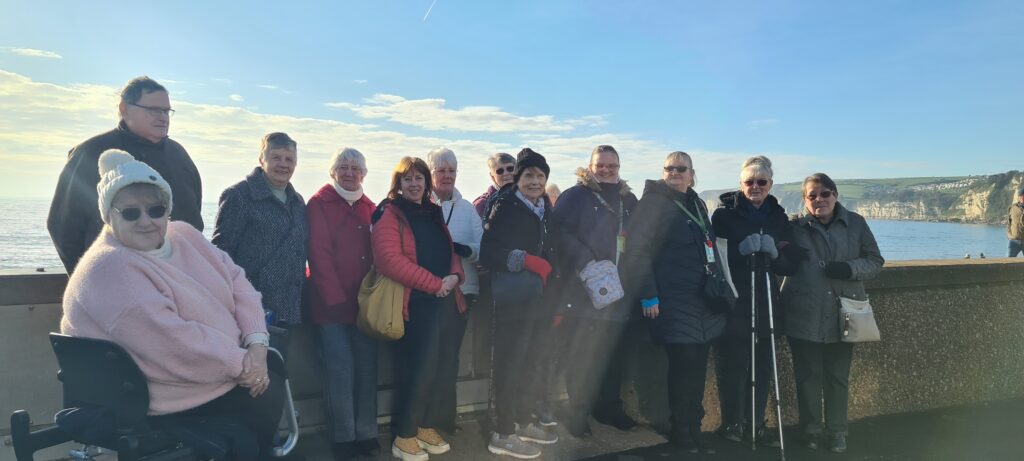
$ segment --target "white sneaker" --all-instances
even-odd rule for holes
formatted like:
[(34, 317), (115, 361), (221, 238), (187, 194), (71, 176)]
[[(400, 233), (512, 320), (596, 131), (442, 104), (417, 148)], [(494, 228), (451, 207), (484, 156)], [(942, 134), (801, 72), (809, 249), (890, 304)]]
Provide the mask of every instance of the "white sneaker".
[(534, 423), (530, 423), (524, 427), (517, 424), (516, 427), (516, 434), (521, 439), (525, 441), (544, 445), (553, 444), (558, 442), (559, 438), (556, 433)]
[(507, 436), (501, 436), (497, 433), (492, 433), (491, 440), (488, 446), (488, 450), (492, 453), (499, 455), (505, 455), (520, 459), (531, 459), (539, 457), (542, 454), (540, 449), (523, 441), (520, 437), (515, 434), (511, 434)]

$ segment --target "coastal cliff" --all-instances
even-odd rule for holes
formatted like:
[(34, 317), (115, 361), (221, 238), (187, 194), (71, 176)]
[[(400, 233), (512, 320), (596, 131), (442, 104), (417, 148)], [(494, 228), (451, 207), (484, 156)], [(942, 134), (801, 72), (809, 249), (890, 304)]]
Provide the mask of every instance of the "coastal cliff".
[[(959, 222), (970, 223), (1000, 224), (1005, 223), (1007, 209), (1015, 198), (1016, 191), (1024, 181), (1024, 172), (1010, 171), (1005, 173), (983, 176), (953, 177), (837, 180), (840, 200), (846, 207), (870, 219)], [(802, 208), (802, 198), (799, 183), (776, 184), (771, 192), (788, 212), (797, 214)], [(709, 207), (717, 207), (718, 197), (724, 190), (701, 192), (701, 197), (708, 201)]]

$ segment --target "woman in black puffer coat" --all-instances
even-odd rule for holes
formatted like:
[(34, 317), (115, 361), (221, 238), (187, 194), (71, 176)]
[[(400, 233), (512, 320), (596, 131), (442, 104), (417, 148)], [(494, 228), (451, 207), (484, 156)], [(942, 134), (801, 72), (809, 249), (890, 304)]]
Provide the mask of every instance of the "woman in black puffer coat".
[(683, 152), (672, 152), (666, 159), (662, 181), (647, 181), (643, 195), (631, 219), (626, 236), (626, 249), (622, 261), (622, 272), (627, 278), (627, 286), (640, 300), (654, 342), (665, 347), (669, 363), (668, 388), (672, 427), (669, 440), (693, 452), (713, 453), (710, 442), (699, 433), (704, 412), (702, 402), (704, 393), (707, 362), (711, 343), (724, 332), (726, 320), (724, 314), (715, 312), (703, 299), (704, 286), (708, 276), (706, 269), (706, 245), (710, 241), (714, 252), (713, 233), (705, 205), (693, 189), (694, 175), (691, 157)]
[[(724, 439), (741, 442), (745, 434), (748, 438), (751, 412), (750, 393), (751, 308), (751, 273), (755, 270), (756, 315), (758, 340), (755, 353), (756, 383), (754, 420), (758, 426), (756, 436), (763, 445), (777, 446), (778, 441), (773, 432), (764, 430), (764, 413), (772, 377), (772, 352), (769, 336), (768, 303), (766, 292), (766, 271), (776, 275), (790, 275), (796, 271), (795, 259), (801, 256), (799, 247), (789, 244), (791, 238), (787, 215), (774, 196), (770, 195), (773, 174), (770, 160), (762, 156), (746, 159), (741, 169), (739, 190), (720, 195), (721, 207), (713, 213), (712, 222), (716, 237), (728, 240), (728, 262), (733, 282), (739, 294), (735, 309), (727, 316), (725, 333), (717, 344), (717, 376), (723, 423), (719, 433)], [(773, 275), (770, 279), (776, 337), (781, 324), (782, 312), (779, 297), (779, 283)], [(756, 257), (756, 266), (751, 260)]]

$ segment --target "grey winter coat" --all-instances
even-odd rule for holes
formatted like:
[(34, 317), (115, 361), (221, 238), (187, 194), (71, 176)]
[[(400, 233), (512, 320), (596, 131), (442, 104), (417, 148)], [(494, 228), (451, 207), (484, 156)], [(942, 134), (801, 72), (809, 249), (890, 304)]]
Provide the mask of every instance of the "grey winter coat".
[(264, 309), (273, 311), (276, 323), (296, 324), (301, 322), (300, 304), (305, 275), (308, 239), (308, 225), (305, 202), (290, 183), (286, 188), (287, 200), (284, 204), (274, 196), (262, 170), (258, 166), (246, 179), (226, 189), (221, 195), (212, 243), (229, 254), (235, 263), (245, 269), (246, 277), (262, 295)]
[[(820, 343), (834, 343), (840, 341), (839, 296), (860, 300), (867, 298), (863, 281), (873, 278), (881, 271), (884, 261), (875, 239), (864, 218), (836, 203), (833, 221), (827, 228), (811, 215), (805, 215), (792, 222), (793, 230), (793, 243), (809, 250), (809, 259), (800, 263), (794, 276), (787, 276), (782, 285), (781, 297), (785, 314), (785, 332), (789, 337)], [(826, 264), (833, 261), (849, 263), (853, 276), (846, 281), (827, 278), (823, 268)]]

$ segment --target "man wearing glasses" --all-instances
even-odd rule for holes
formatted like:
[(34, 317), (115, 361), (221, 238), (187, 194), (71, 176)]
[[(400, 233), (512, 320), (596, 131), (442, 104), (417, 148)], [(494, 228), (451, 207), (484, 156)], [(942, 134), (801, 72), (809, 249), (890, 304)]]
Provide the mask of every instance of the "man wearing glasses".
[(512, 183), (515, 171), (516, 160), (512, 155), (505, 153), (496, 153), (487, 159), (490, 176), (493, 184), (489, 186), (486, 192), (474, 200), (473, 204), (477, 212), (481, 217), (485, 224), (489, 217), (491, 206), (496, 198), (500, 189), (506, 185)]
[(167, 89), (146, 75), (131, 80), (122, 88), (118, 110), (120, 120), (116, 128), (87, 140), (71, 150), (58, 182), (47, 220), (47, 227), (62, 262), (69, 274), (73, 271), (79, 259), (100, 233), (103, 226), (98, 210), (96, 185), (99, 181), (98, 160), (101, 153), (112, 148), (125, 151), (154, 169), (168, 182), (174, 194), (170, 219), (187, 222), (199, 230), (203, 230), (203, 221), (200, 213), (202, 192), (199, 172), (186, 151), (179, 143), (168, 138), (170, 119), (174, 112), (171, 108)]

